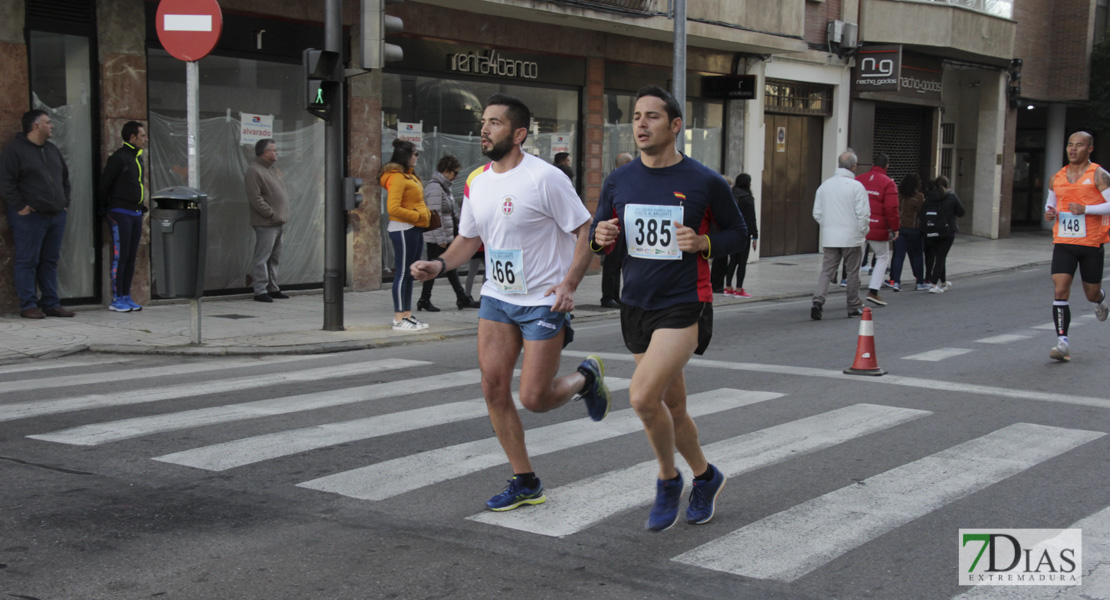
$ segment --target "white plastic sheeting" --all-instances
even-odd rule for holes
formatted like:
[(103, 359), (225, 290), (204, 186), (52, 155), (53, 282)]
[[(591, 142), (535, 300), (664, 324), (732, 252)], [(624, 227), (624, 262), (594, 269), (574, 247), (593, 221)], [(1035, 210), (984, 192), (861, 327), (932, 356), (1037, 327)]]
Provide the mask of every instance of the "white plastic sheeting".
[[(198, 129), (200, 190), (208, 195), (208, 231), (205, 291), (213, 291), (248, 287), (246, 277), (254, 244), (254, 234), (249, 221), (249, 209), (244, 190), (244, 172), (255, 156), (253, 145), (239, 145), (240, 123), (237, 118), (216, 117), (199, 120)], [(299, 284), (321, 284), (323, 279), (324, 233), (324, 123), (319, 120), (310, 126), (289, 132), (275, 132), (278, 155), (277, 167), (282, 170), (290, 201), (290, 218), (284, 229), (278, 283), (284, 286)], [(188, 184), (186, 137), (187, 124), (185, 119), (176, 119), (152, 112), (150, 116), (148, 163), (152, 191)]]

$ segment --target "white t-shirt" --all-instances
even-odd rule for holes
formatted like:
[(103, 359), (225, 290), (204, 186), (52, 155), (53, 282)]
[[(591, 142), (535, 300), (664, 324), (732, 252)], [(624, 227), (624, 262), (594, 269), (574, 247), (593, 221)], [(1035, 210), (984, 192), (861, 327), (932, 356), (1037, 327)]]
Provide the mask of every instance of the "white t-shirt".
[(572, 263), (576, 238), (573, 232), (592, 218), (564, 173), (541, 159), (526, 153), (522, 162), (506, 173), (496, 173), (490, 168), (471, 180), (459, 223), (459, 235), (470, 238), (480, 237), (485, 245), (486, 277), (481, 294), (520, 306), (552, 306), (556, 296), (543, 297), (546, 291), (563, 280)]

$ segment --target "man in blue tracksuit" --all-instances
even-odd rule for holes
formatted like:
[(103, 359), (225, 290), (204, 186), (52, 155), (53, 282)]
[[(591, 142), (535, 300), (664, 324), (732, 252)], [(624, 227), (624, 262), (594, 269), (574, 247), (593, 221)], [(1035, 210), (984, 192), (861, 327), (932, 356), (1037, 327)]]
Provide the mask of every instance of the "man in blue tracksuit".
[(98, 187), (98, 211), (106, 220), (111, 230), (113, 254), (110, 272), (113, 298), (108, 309), (118, 312), (140, 311), (142, 307), (131, 299), (131, 287), (135, 265), (135, 260), (142, 233), (143, 215), (149, 210), (143, 180), (144, 169), (142, 156), (148, 139), (145, 129), (139, 122), (129, 121), (123, 127), (121, 133), (124, 143), (107, 161)]

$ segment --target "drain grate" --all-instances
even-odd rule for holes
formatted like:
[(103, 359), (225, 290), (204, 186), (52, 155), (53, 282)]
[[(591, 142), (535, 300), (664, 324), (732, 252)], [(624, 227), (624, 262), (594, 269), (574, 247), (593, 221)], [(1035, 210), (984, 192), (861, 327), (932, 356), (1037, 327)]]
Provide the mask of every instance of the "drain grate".
[(234, 320), (243, 319), (255, 318), (256, 317), (251, 315), (233, 314), (225, 314), (223, 315), (210, 315), (211, 317), (216, 318), (221, 318)]

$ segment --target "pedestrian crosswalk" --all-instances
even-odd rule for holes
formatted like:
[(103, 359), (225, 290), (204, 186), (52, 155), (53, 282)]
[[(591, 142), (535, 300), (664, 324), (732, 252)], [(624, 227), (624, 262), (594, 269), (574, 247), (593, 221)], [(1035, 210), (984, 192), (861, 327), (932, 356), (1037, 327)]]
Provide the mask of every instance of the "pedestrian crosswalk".
[[(349, 498), (383, 510), (409, 502), (408, 494), (431, 491), (486, 470), (507, 471), (507, 458), (489, 429), (478, 369), (448, 370), (431, 361), (395, 358), (336, 365), (303, 358), (280, 357), (264, 362), (283, 366), (278, 374), (237, 375), (235, 369), (258, 361), (200, 361), (168, 367), (178, 374), (204, 374), (201, 380), (158, 387), (152, 368), (120, 371), (132, 387), (116, 394), (65, 394), (73, 386), (91, 385), (98, 375), (64, 375), (65, 369), (87, 368), (93, 362), (58, 363), (59, 373), (45, 382), (31, 377), (0, 383), (0, 421), (18, 422), (24, 438), (59, 446), (106, 447), (139, 437), (151, 442), (123, 447), (163, 469), (229, 472), (228, 478), (260, 468), (291, 472), (285, 483), (309, 494)], [(778, 512), (740, 523), (718, 518), (691, 544), (669, 551), (664, 561), (735, 576), (790, 584), (886, 534), (1105, 436), (1104, 431), (1019, 422), (1000, 424), (924, 456), (903, 452), (902, 464), (845, 487), (811, 497), (790, 499)], [(449, 517), (461, 527), (477, 527), (536, 540), (567, 538), (606, 529), (630, 511), (645, 513), (653, 498), (656, 464), (646, 449), (639, 418), (627, 403), (631, 357), (612, 357), (607, 382), (614, 395), (614, 410), (600, 424), (589, 421), (578, 403), (532, 420), (525, 434), (530, 456), (555, 463), (575, 453), (589, 452), (597, 468), (587, 477), (546, 478), (548, 503), (503, 513), (476, 512), (484, 497), (457, 502)], [(848, 378), (828, 372), (763, 365), (763, 372), (825, 377), (852, 386), (838, 406), (812, 407), (783, 390), (722, 387), (690, 391), (688, 410), (699, 423), (746, 422), (749, 415), (761, 415), (764, 425), (736, 434), (720, 434), (703, 446), (708, 459), (731, 478), (728, 486), (742, 486), (746, 476), (856, 444), (875, 444), (874, 452), (887, 452), (898, 435), (927, 430), (939, 416), (933, 411), (861, 401), (857, 391), (873, 384), (873, 380)], [(313, 451), (431, 430), (446, 426), (466, 440), (430, 434), (382, 459), (365, 452), (299, 477), (298, 461)], [(299, 421), (289, 418), (260, 429), (221, 427), (283, 415), (302, 417), (351, 406), (374, 406), (371, 417)], [(307, 393), (281, 393), (290, 382), (327, 381), (375, 373), (374, 382)], [(693, 359), (687, 369), (735, 373), (737, 382), (760, 365)], [(1080, 522), (1094, 539), (1110, 539), (1109, 509)], [(164, 401), (211, 395), (211, 405), (181, 410)], [(1006, 393), (1002, 388), (952, 386), (952, 391), (980, 394)], [(634, 440), (642, 445), (640, 454), (608, 451)], [(387, 402), (437, 393), (434, 403)], [(20, 392), (40, 388), (48, 398), (28, 402)], [(1079, 404), (1110, 409), (1110, 399), (1091, 398)], [(251, 399), (231, 403), (221, 394), (240, 393)], [(910, 378), (890, 378), (884, 383), (910, 386)], [(66, 428), (37, 425), (62, 418)], [(199, 433), (198, 437), (166, 435), (187, 430)], [(104, 407), (125, 418), (104, 419)], [(944, 389), (944, 382), (930, 381), (931, 389)], [(134, 405), (143, 412), (119, 411)], [(967, 598), (989, 598), (968, 591)], [(986, 337), (981, 343), (1003, 343)]]

